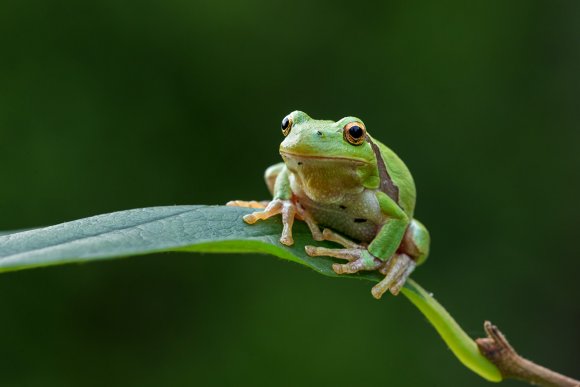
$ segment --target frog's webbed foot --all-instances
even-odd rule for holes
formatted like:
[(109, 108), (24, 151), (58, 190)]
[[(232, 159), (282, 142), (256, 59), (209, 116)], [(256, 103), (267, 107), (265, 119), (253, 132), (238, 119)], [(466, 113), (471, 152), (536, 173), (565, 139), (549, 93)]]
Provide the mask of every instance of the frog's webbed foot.
[(323, 241), (323, 236), (318, 226), (308, 211), (301, 206), (299, 202), (295, 202), (291, 200), (281, 199), (275, 199), (271, 201), (244, 201), (236, 200), (230, 201), (225, 205), (249, 208), (262, 209), (262, 211), (256, 211), (243, 217), (244, 221), (249, 224), (253, 224), (260, 220), (264, 220), (282, 213), (283, 229), (280, 241), (283, 244), (289, 246), (294, 243), (292, 235), (292, 227), (295, 219), (302, 220), (307, 224), (311, 232), (313, 239), (319, 241)]
[(226, 203), (226, 206), (240, 207), (245, 208), (266, 208), (269, 202), (270, 201), (247, 201), (237, 200), (233, 200)]
[(321, 247), (309, 246), (305, 246), (306, 253), (310, 256), (328, 256), (346, 260), (350, 262), (344, 264), (340, 264), (336, 263), (332, 265), (333, 270), (338, 274), (351, 274), (363, 270), (373, 270), (377, 269), (381, 266), (382, 262), (367, 251), (366, 246), (358, 244), (336, 233), (329, 229), (324, 229), (322, 235), (324, 239), (335, 242), (345, 247), (342, 249), (333, 249)]
[(397, 295), (416, 266), (416, 264), (414, 260), (406, 254), (396, 253), (379, 268), (379, 272), (385, 275), (384, 279), (372, 288), (371, 293), (376, 299), (380, 299), (383, 294), (387, 291), (390, 291), (393, 295)]
[(294, 242), (292, 235), (292, 228), (296, 214), (296, 207), (291, 200), (281, 199), (274, 199), (268, 203), (268, 205), (262, 210), (253, 212), (242, 217), (244, 221), (249, 224), (253, 224), (260, 220), (265, 220), (275, 215), (282, 214), (283, 230), (279, 241), (284, 245), (291, 246)]

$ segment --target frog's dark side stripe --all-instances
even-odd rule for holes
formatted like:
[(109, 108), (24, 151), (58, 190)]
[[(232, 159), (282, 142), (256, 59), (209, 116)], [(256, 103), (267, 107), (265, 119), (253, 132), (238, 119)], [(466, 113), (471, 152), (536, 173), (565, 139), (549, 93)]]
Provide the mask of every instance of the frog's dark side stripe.
[(379, 174), (380, 181), (380, 185), (379, 189), (386, 194), (398, 204), (399, 204), (399, 189), (394, 183), (389, 174), (384, 160), (380, 152), (379, 148), (372, 140), (370, 136), (366, 135), (365, 139), (370, 145), (375, 155), (377, 165)]

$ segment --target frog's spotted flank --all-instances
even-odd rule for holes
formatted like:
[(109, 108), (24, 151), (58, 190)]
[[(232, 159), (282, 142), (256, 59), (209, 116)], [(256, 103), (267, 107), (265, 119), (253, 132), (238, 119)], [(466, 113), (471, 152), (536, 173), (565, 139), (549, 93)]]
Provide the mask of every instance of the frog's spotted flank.
[(356, 223), (362, 223), (367, 222), (367, 219), (363, 218), (355, 218), (354, 221)]

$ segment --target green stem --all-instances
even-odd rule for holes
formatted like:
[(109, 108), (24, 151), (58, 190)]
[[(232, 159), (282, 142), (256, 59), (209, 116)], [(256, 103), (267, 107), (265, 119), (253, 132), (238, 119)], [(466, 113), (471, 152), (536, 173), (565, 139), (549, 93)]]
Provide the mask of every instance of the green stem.
[(437, 302), (434, 297), (425, 291), (421, 286), (409, 278), (404, 288), (403, 286), (402, 292), (424, 315), (434, 327), (445, 342), (458, 359), (468, 368), (490, 382), (500, 382), (502, 379), (501, 373), (496, 366), (480, 353), (476, 343), (463, 330), (442, 305)]

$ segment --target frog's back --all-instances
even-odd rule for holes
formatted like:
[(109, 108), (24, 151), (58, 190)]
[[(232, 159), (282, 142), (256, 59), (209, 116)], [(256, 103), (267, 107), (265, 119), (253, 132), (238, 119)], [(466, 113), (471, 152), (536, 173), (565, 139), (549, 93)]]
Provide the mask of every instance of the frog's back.
[(385, 145), (373, 138), (373, 142), (376, 143), (379, 148), (387, 169), (388, 173), (394, 184), (398, 188), (399, 204), (410, 218), (413, 218), (416, 199), (416, 187), (412, 176), (409, 170), (403, 161), (398, 156), (398, 155)]

